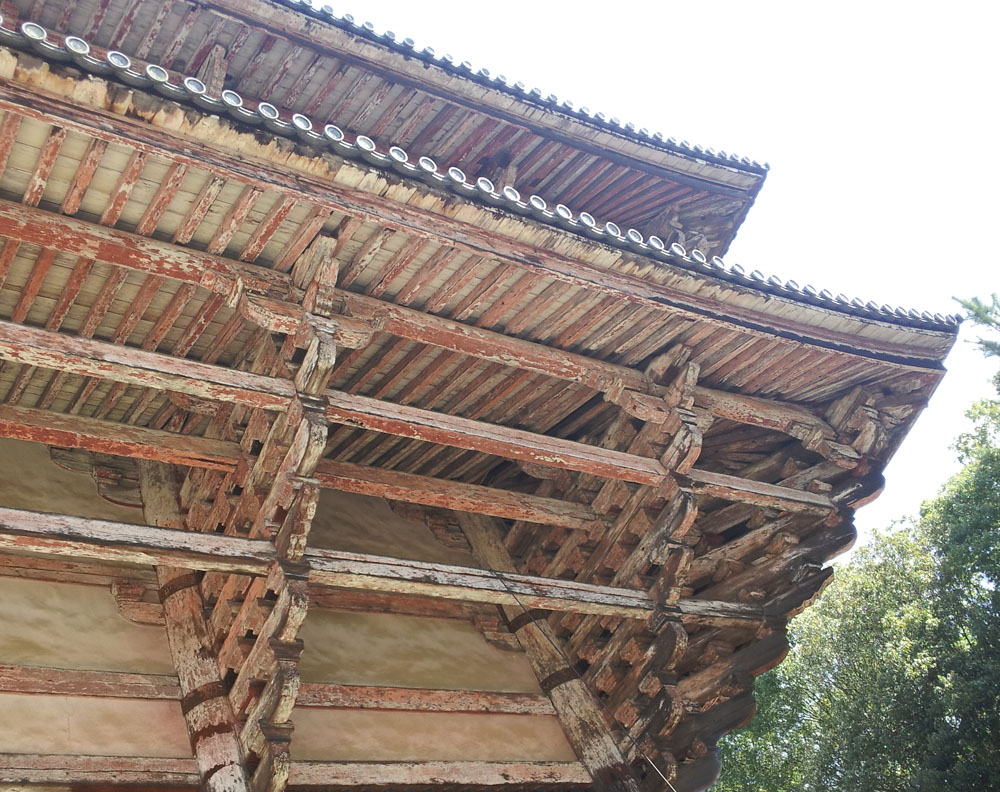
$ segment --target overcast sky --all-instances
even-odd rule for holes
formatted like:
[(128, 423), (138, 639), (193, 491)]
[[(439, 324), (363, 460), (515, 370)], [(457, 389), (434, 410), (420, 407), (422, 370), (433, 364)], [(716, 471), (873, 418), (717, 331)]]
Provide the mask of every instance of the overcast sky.
[[(481, 67), (654, 131), (771, 163), (771, 171), (726, 260), (862, 299), (944, 313), (959, 311), (952, 297), (986, 296), (999, 289), (994, 233), (1000, 214), (1000, 123), (998, 119), (998, 3), (908, 3), (624, 2), (457, 2), (449, 0), (353, 0), (335, 9)], [(916, 510), (957, 467), (949, 445), (964, 425), (963, 414), (973, 399), (990, 394), (989, 377), (994, 369), (964, 339), (975, 335), (968, 326), (947, 364), (950, 372), (888, 470), (886, 494), (857, 515), (862, 534)]]

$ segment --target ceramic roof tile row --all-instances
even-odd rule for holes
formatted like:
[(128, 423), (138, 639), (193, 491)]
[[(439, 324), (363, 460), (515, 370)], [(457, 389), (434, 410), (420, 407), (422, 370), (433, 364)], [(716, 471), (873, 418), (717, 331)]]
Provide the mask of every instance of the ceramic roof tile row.
[[(134, 70), (126, 54), (110, 50), (103, 60), (91, 56), (89, 43), (77, 37), (67, 36), (61, 44), (50, 41), (46, 29), (34, 22), (23, 22), (18, 30), (6, 29), (0, 16), (0, 43), (33, 51), (52, 60), (73, 63), (88, 73), (111, 78), (139, 89), (154, 90), (172, 100), (186, 102), (208, 112), (227, 116), (238, 122), (264, 128), (277, 135), (298, 140), (314, 148), (325, 149), (347, 159), (362, 160), (372, 166), (448, 190), (469, 199), (556, 226), (576, 234), (686, 270), (771, 294), (856, 316), (934, 330), (952, 330), (962, 321), (958, 316), (935, 314), (874, 303), (768, 276), (755, 269), (748, 273), (737, 264), (730, 264), (715, 256), (710, 260), (698, 250), (688, 252), (677, 242), (668, 246), (656, 236), (645, 237), (635, 229), (622, 229), (613, 222), (600, 223), (586, 211), (576, 214), (562, 203), (550, 208), (542, 198), (534, 194), (524, 200), (514, 187), (497, 187), (485, 177), (471, 182), (458, 167), (441, 168), (428, 156), (411, 163), (408, 153), (396, 145), (381, 153), (373, 139), (360, 135), (351, 143), (339, 127), (329, 123), (317, 131), (309, 117), (298, 113), (285, 120), (274, 105), (261, 101), (254, 110), (246, 107), (240, 94), (225, 89), (218, 98), (209, 96), (204, 84), (195, 77), (184, 77), (176, 84), (168, 70), (152, 63), (141, 72)], [(290, 5), (301, 6), (299, 0), (282, 0)]]

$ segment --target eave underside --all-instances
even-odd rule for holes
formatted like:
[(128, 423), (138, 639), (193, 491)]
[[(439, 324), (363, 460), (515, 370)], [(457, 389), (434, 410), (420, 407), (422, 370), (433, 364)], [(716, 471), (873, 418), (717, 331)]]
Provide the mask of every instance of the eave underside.
[[(306, 314), (322, 309), (339, 351), (316, 398), (331, 425), (309, 480), (412, 504), (461, 544), (460, 513), (488, 514), (522, 574), (644, 592), (674, 624), (569, 605), (544, 620), (583, 679), (607, 704), (621, 751), (637, 773), (644, 765), (626, 731), (687, 790), (714, 773), (714, 740), (752, 715), (752, 678), (779, 661), (786, 647), (783, 625), (830, 579), (823, 563), (853, 541), (850, 510), (878, 493), (878, 474), (940, 378), (939, 362), (954, 337), (850, 321), (788, 303), (772, 308), (774, 321), (813, 329), (821, 343), (750, 329), (733, 314), (762, 316), (760, 295), (731, 296), (709, 283), (696, 298), (719, 303), (721, 318), (712, 320), (528, 264), (513, 253), (493, 256), (478, 252), (497, 236), (456, 244), (412, 229), (417, 216), (482, 227), (477, 211), (343, 163), (315, 163), (318, 180), (369, 195), (378, 211), (349, 212), (283, 186), (266, 169), (258, 179), (226, 173), (217, 151), (239, 143), (245, 158), (260, 155), (251, 137), (220, 137), (211, 150), (152, 125), (146, 145), (130, 145), (132, 119), (97, 127), (81, 104), (51, 98), (47, 109), (16, 112), (10, 97), (33, 68), (29, 59), (6, 85), (5, 114), (0, 121), (0, 190), (2, 355), (0, 425), (7, 436), (145, 459), (168, 447), (193, 488), (224, 492), (264, 455), (269, 422), (279, 423), (308, 384), (300, 373), (310, 359)], [(69, 570), (49, 562), (5, 555), (3, 573), (39, 577), (67, 571), (103, 585), (115, 575), (100, 565)], [(558, 375), (538, 361), (545, 350), (582, 356), (598, 368), (592, 376)], [(585, 251), (584, 245), (536, 228), (524, 245)], [(212, 526), (236, 524), (221, 499), (203, 515)], [(168, 104), (138, 94), (129, 100), (150, 118)], [(462, 327), (496, 333), (484, 341), (457, 341)], [(697, 612), (700, 601), (738, 606), (727, 614)], [(312, 166), (285, 150), (287, 176)], [(761, 402), (717, 404), (727, 394), (753, 395)], [(609, 271), (627, 275), (646, 266), (637, 258)], [(409, 226), (395, 220), (400, 202), (413, 209)], [(854, 352), (837, 349), (863, 324)], [(389, 472), (427, 477), (425, 482), (386, 478)], [(309, 291), (324, 270), (337, 278)], [(157, 586), (150, 566), (134, 574)], [(488, 491), (456, 491), (450, 484), (485, 487)], [(681, 277), (667, 272), (661, 282), (676, 287)], [(558, 779), (544, 788), (579, 788)], [(399, 608), (419, 606), (389, 594)], [(521, 494), (537, 500), (511, 505)]]

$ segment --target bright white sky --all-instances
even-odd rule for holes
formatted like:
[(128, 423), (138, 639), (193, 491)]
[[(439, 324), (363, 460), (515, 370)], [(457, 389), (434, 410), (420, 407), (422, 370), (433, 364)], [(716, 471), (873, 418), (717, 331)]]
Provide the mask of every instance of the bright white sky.
[[(772, 170), (726, 260), (853, 297), (943, 313), (959, 312), (951, 297), (987, 296), (1000, 289), (994, 235), (1000, 213), (1000, 124), (998, 107), (1000, 4), (986, 2), (864, 2), (813, 3), (621, 1), (617, 3), (425, 0), (355, 0), (336, 9), (481, 67), (664, 134), (769, 162)], [(973, 400), (991, 393), (989, 379), (997, 365), (984, 361), (966, 340), (975, 334), (967, 327), (947, 364), (950, 372), (887, 472), (887, 492), (856, 517), (861, 535), (917, 509), (958, 466), (949, 445), (965, 425), (963, 414)]]

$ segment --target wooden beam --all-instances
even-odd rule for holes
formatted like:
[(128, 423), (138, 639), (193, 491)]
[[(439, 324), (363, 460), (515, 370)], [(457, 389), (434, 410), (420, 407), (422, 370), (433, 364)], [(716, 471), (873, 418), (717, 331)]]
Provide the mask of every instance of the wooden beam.
[(237, 153), (226, 147), (195, 140), (189, 135), (110, 113), (102, 108), (80, 104), (4, 78), (0, 82), (0, 108), (94, 137), (207, 170), (218, 176), (276, 192), (323, 208), (373, 220), (384, 227), (466, 250), (597, 293), (611, 295), (623, 301), (696, 317), (712, 324), (737, 327), (760, 337), (784, 336), (796, 343), (834, 349), (845, 355), (882, 360), (909, 369), (938, 372), (942, 367), (924, 347), (888, 342), (806, 324), (771, 313), (720, 303), (717, 299), (677, 289), (585, 262), (479, 226), (342, 184), (332, 189), (330, 181), (302, 172), (292, 173), (261, 156), (255, 158), (248, 148)]
[(548, 699), (540, 694), (484, 691), (419, 689), (379, 686), (319, 683), (301, 683), (296, 706), (440, 712), (472, 712), (514, 714), (553, 715), (554, 711)]
[(544, 524), (578, 530), (590, 530), (601, 522), (597, 514), (587, 505), (498, 489), (326, 459), (319, 463), (315, 475), (322, 487), (400, 501)]
[(726, 602), (714, 600), (703, 600), (688, 597), (680, 599), (677, 603), (677, 611), (680, 615), (682, 623), (703, 625), (708, 624), (715, 627), (757, 628), (763, 625), (766, 619), (764, 609), (760, 606), (737, 602)]
[(798, 427), (817, 431), (823, 436), (834, 439), (836, 431), (823, 419), (801, 406), (768, 399), (724, 392), (696, 385), (693, 390), (695, 405), (708, 410), (715, 416), (740, 423), (772, 429), (790, 434)]
[[(577, 756), (592, 777), (594, 792), (639, 792), (639, 786), (610, 731), (600, 706), (583, 681), (570, 668), (565, 656), (558, 648), (558, 641), (547, 621), (529, 620), (518, 628), (515, 634), (522, 646), (544, 692), (549, 696), (567, 737)], [(504, 544), (494, 518), (472, 515), (459, 514), (459, 520), (477, 560), (485, 566), (498, 572), (513, 573), (516, 567)], [(521, 605), (503, 607), (508, 622), (514, 622), (526, 612)]]
[[(313, 548), (305, 553), (310, 585), (380, 593), (495, 604), (553, 610), (643, 619), (648, 618), (657, 606), (645, 591), (480, 569)], [(272, 542), (229, 536), (5, 508), (0, 508), (0, 549), (14, 552), (133, 565), (159, 565), (258, 576), (266, 575), (276, 555)], [(727, 608), (725, 603), (699, 602), (702, 612)]]
[(165, 792), (179, 788), (189, 789), (198, 787), (199, 781), (198, 767), (194, 759), (99, 756), (42, 755), (36, 754), (0, 754), (0, 784), (32, 784), (63, 787), (99, 785), (139, 785), (145, 788), (155, 787)]
[(328, 419), (334, 422), (508, 458), (644, 484), (660, 484), (668, 474), (657, 460), (524, 431), (337, 391), (326, 391)]
[(289, 293), (290, 280), (287, 274), (162, 242), (151, 238), (0, 199), (0, 236), (88, 259), (93, 259), (136, 271), (199, 285), (213, 292), (230, 296), (244, 290), (265, 294), (276, 292), (285, 296)]
[(0, 507), (0, 548), (9, 551), (79, 559), (93, 559), (105, 562), (143, 566), (163, 564), (189, 568), (264, 575), (275, 553), (270, 542), (191, 532), (141, 525)]
[(768, 508), (826, 515), (837, 508), (828, 496), (801, 490), (703, 470), (693, 469), (687, 473), (691, 489), (699, 495), (706, 495), (736, 502), (747, 503)]
[(241, 451), (238, 444), (222, 440), (175, 433), (50, 411), (4, 404), (0, 406), (0, 437), (7, 437), (65, 448), (77, 448), (95, 452), (214, 470), (233, 470)]
[(665, 388), (654, 383), (639, 370), (536, 343), (367, 296), (337, 289), (336, 293), (351, 316), (384, 320), (383, 331), (393, 335), (505, 365), (588, 386), (602, 392), (612, 389), (618, 381), (629, 389), (656, 395), (667, 392)]
[[(488, 514), (495, 516), (587, 531), (600, 521), (590, 506), (549, 498), (325, 459), (317, 467), (316, 477), (322, 487), (400, 501)], [(0, 436), (52, 445), (213, 470), (233, 470), (242, 451), (238, 444), (222, 440), (181, 434), (13, 405), (0, 405)]]
[(466, 567), (405, 560), (313, 548), (305, 554), (310, 567), (309, 578), (311, 583), (335, 587), (516, 606), (519, 602), (530, 608), (612, 615), (627, 618), (648, 618), (655, 605), (645, 591), (617, 588)]
[(295, 389), (285, 380), (242, 372), (227, 368), (111, 343), (0, 321), (0, 359), (80, 375), (97, 377), (132, 385), (174, 391), (205, 399), (224, 401), (271, 410), (285, 410)]
[(582, 764), (575, 762), (522, 762), (430, 761), (426, 762), (293, 762), (288, 783), (291, 788), (336, 786), (366, 788), (387, 786), (416, 787), (456, 785), (462, 788), (475, 787), (529, 786), (553, 784), (588, 786), (592, 779)]
[(51, 694), (55, 695), (178, 700), (182, 697), (176, 676), (81, 670), (10, 665), (0, 665), (0, 691), (10, 693)]

